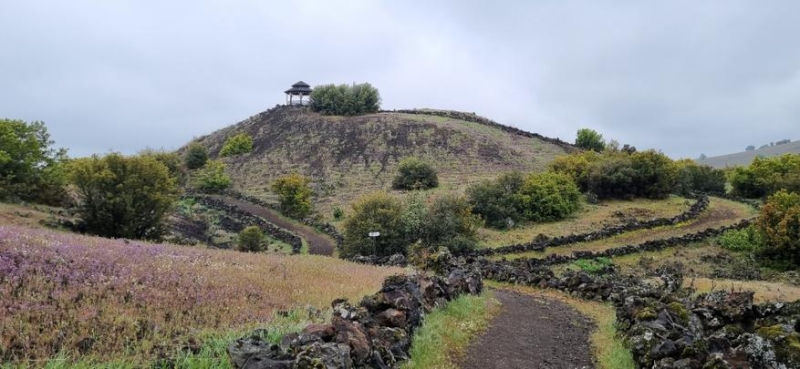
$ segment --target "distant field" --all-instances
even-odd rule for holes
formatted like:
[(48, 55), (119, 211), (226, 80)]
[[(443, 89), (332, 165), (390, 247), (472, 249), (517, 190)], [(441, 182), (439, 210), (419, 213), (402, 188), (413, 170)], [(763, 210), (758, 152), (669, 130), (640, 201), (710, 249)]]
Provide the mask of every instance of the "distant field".
[(796, 141), (785, 144), (767, 147), (765, 148), (752, 151), (747, 151), (726, 155), (711, 157), (701, 160), (697, 160), (698, 163), (709, 165), (716, 168), (722, 168), (736, 166), (744, 166), (749, 165), (755, 157), (760, 156), (767, 157), (776, 156), (788, 153), (800, 153), (800, 141)]
[(695, 200), (691, 200), (676, 196), (671, 196), (665, 200), (636, 199), (631, 201), (616, 200), (610, 201), (604, 201), (598, 204), (588, 204), (584, 203), (582, 209), (568, 218), (557, 222), (535, 223), (508, 230), (496, 230), (488, 228), (479, 229), (479, 236), (486, 247), (498, 247), (531, 241), (539, 234), (555, 237), (598, 230), (606, 226), (622, 224), (634, 220), (648, 220), (654, 218), (675, 216), (687, 210)]
[(325, 309), (334, 298), (345, 297), (355, 300), (378, 289), (386, 275), (404, 273), (404, 269), (364, 266), (332, 258), (301, 255), (291, 257), (97, 238), (19, 226), (0, 226), (0, 348), (0, 361), (39, 360), (52, 358), (60, 354), (70, 356), (80, 354), (82, 359), (145, 361), (174, 354), (178, 349), (209, 335), (223, 335), (266, 326), (273, 318), (276, 311), (303, 308), (308, 305)]

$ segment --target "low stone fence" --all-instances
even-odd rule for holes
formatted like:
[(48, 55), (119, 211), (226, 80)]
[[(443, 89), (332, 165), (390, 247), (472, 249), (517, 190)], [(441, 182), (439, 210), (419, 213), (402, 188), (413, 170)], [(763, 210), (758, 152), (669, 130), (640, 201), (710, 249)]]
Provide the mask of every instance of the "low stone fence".
[(462, 294), (480, 294), (483, 286), (479, 272), (456, 268), (441, 276), (393, 276), (386, 279), (380, 291), (373, 295), (367, 296), (356, 306), (342, 298), (332, 302), (333, 314), (330, 324), (310, 324), (299, 333), (293, 333), (283, 336), (280, 345), (265, 342), (259, 334), (239, 339), (229, 345), (228, 353), (235, 368), (259, 369), (274, 368), (312, 369), (321, 368), (396, 368), (408, 358), (413, 333), (423, 322), (424, 314), (447, 303)]
[[(299, 221), (306, 225), (310, 226), (331, 237), (336, 241), (338, 247), (340, 247), (345, 237), (330, 223), (317, 221), (312, 219), (302, 219), (304, 220), (293, 219)], [(281, 213), (280, 207), (277, 205), (255, 197), (232, 191), (226, 191), (224, 195), (243, 201), (249, 202), (259, 206), (265, 207), (277, 212)]]
[(455, 111), (439, 110), (414, 110), (381, 110), (382, 113), (392, 112), (396, 113), (426, 115), (450, 118), (475, 123), (494, 128), (513, 134), (531, 138), (536, 138), (549, 143), (554, 144), (569, 152), (580, 151), (575, 146), (556, 138), (546, 137), (536, 133), (529, 132), (513, 127), (501, 124), (497, 122), (487, 118), (479, 116), (473, 113), (468, 113)]
[(669, 218), (656, 218), (645, 221), (634, 221), (619, 225), (609, 226), (597, 231), (588, 232), (581, 234), (576, 234), (551, 238), (543, 236), (531, 242), (511, 245), (496, 248), (475, 250), (470, 253), (471, 256), (484, 256), (519, 253), (530, 251), (541, 251), (551, 247), (555, 247), (613, 237), (631, 231), (679, 224), (696, 218), (706, 210), (710, 203), (710, 198), (706, 195), (699, 195), (696, 201), (685, 212)]
[(205, 206), (223, 211), (238, 218), (243, 222), (259, 226), (263, 232), (271, 237), (288, 244), (292, 247), (292, 254), (299, 254), (302, 248), (302, 238), (261, 218), (253, 215), (232, 205), (230, 205), (221, 200), (213, 198), (201, 196), (195, 196), (196, 202)]

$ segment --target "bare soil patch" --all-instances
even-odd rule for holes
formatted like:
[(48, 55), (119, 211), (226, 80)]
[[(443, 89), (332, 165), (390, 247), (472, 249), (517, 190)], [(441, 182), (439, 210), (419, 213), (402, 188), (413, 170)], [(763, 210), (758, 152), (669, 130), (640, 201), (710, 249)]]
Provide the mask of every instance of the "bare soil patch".
[(467, 354), (461, 366), (463, 369), (516, 368), (591, 368), (593, 365), (589, 338), (593, 328), (592, 320), (582, 315), (565, 303), (550, 298), (532, 296), (506, 290), (497, 290), (494, 295), (502, 304), (500, 313), (490, 324), (490, 328), (467, 348)]
[(295, 233), (307, 241), (310, 254), (331, 256), (335, 248), (335, 241), (329, 237), (316, 232), (313, 228), (289, 221), (284, 218), (271, 209), (254, 204), (246, 201), (240, 200), (225, 196), (218, 196), (219, 199), (230, 205), (234, 205), (242, 210), (262, 218), (280, 227)]

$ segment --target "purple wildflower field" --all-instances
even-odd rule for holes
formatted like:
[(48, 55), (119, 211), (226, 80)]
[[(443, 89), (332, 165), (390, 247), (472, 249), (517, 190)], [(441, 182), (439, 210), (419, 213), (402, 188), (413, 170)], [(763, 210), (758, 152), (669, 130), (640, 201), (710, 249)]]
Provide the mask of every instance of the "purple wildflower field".
[(148, 358), (162, 356), (196, 339), (199, 332), (241, 330), (266, 326), (275, 311), (309, 305), (325, 308), (336, 297), (347, 297), (354, 300), (379, 289), (385, 276), (404, 272), (396, 268), (383, 268), (359, 265), (332, 258), (302, 255), (289, 257), (100, 238), (15, 226), (0, 226), (0, 361), (44, 360), (64, 352), (73, 357), (88, 355), (101, 359), (125, 356)]

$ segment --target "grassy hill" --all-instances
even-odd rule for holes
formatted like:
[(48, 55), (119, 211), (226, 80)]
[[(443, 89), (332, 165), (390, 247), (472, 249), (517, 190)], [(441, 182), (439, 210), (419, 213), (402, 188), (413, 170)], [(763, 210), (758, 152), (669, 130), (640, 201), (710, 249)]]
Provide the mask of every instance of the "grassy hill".
[(722, 168), (736, 166), (744, 166), (749, 165), (754, 158), (760, 156), (767, 157), (776, 156), (788, 153), (800, 153), (800, 141), (797, 141), (789, 143), (767, 147), (751, 151), (747, 151), (731, 154), (712, 157), (696, 161), (701, 164), (706, 164), (716, 168)]
[(473, 114), (437, 111), (384, 112), (354, 117), (322, 116), (306, 108), (278, 106), (196, 140), (207, 147), (211, 156), (216, 157), (227, 138), (244, 131), (254, 138), (254, 151), (248, 154), (224, 158), (234, 182), (234, 190), (268, 200), (273, 198), (267, 189), (272, 180), (283, 174), (297, 172), (311, 176), (318, 199), (317, 208), (328, 218), (333, 204), (343, 207), (362, 194), (379, 189), (389, 189), (399, 161), (406, 156), (416, 156), (431, 163), (439, 171), (440, 190), (458, 190), (471, 183), (511, 170), (528, 171), (541, 171), (556, 156), (574, 150), (571, 145), (501, 125)]

